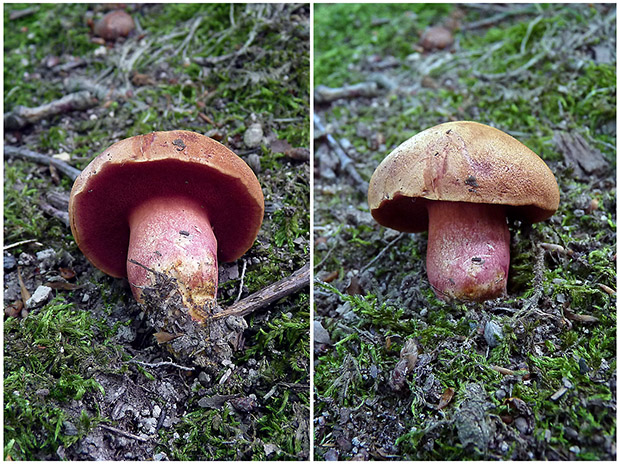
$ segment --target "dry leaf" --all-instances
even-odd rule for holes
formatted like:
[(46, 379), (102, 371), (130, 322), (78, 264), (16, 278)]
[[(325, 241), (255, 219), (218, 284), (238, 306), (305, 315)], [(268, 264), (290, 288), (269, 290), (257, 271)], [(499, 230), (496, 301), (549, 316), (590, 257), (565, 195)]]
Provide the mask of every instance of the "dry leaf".
[(451, 401), (454, 395), (455, 391), (452, 387), (448, 387), (441, 396), (437, 409), (440, 410), (446, 407)]
[(64, 279), (65, 279), (69, 280), (74, 278), (76, 274), (75, 271), (70, 268), (65, 268), (61, 267), (59, 268), (60, 276)]
[(174, 339), (181, 336), (180, 334), (173, 334), (166, 332), (163, 331), (155, 333), (154, 332), (154, 336), (157, 342), (157, 343), (162, 344), (169, 342)]
[(17, 272), (18, 280), (20, 285), (22, 300), (23, 304), (26, 305), (25, 304), (31, 296), (25, 285), (21, 275), (21, 267), (17, 266)]

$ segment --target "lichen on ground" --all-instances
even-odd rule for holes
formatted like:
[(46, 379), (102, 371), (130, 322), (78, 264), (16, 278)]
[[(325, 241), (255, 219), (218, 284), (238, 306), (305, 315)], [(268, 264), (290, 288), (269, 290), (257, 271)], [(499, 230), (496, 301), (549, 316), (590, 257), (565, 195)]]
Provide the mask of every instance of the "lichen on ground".
[[(348, 459), (433, 460), (494, 459), (536, 460), (615, 459), (616, 400), (616, 145), (615, 5), (575, 5), (321, 4), (315, 6), (315, 84), (333, 88), (362, 83), (369, 96), (355, 96), (317, 104), (315, 110), (325, 128), (345, 150), (362, 179), (367, 182), (380, 161), (400, 143), (424, 129), (451, 120), (471, 120), (493, 125), (517, 138), (541, 156), (555, 173), (561, 193), (560, 209), (550, 220), (532, 226), (511, 222), (511, 261), (507, 298), (479, 304), (450, 304), (437, 300), (427, 281), (424, 265), (426, 234), (403, 234), (380, 227), (370, 216), (366, 199), (340, 162), (324, 135), (319, 133), (315, 142), (315, 334), (322, 337), (315, 345), (315, 458), (319, 460)], [(454, 42), (449, 50), (424, 50), (418, 40), (427, 27), (441, 24), (452, 29)], [(404, 364), (398, 353), (411, 338), (418, 349), (414, 367)], [(468, 404), (471, 386), (480, 386), (483, 394)], [(469, 422), (462, 418), (463, 411), (473, 412)], [(589, 166), (586, 178), (579, 159)], [(562, 139), (575, 141), (568, 150)], [(406, 383), (397, 382), (404, 371)]]

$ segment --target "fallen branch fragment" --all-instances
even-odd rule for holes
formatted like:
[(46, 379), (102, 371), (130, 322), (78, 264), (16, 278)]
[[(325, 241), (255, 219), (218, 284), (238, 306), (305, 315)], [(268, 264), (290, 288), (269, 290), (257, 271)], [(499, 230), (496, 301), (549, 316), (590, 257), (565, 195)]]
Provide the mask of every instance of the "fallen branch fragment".
[(108, 430), (115, 433), (123, 435), (131, 439), (133, 439), (142, 442), (148, 442), (148, 439), (143, 438), (132, 433), (127, 432), (114, 427), (102, 424), (99, 424), (100, 427)]
[(183, 366), (170, 361), (164, 361), (155, 363), (151, 363), (134, 360), (130, 360), (130, 363), (134, 363), (146, 367), (151, 368), (155, 368), (163, 366), (172, 366), (172, 367), (187, 371), (194, 371), (195, 368)]
[(25, 9), (17, 10), (12, 10), (9, 15), (9, 20), (13, 21), (24, 17), (29, 16), (35, 13), (39, 10), (39, 9), (38, 5), (37, 7), (30, 7)]
[(317, 132), (324, 134), (330, 147), (335, 151), (339, 158), (340, 162), (340, 170), (348, 174), (355, 182), (356, 188), (366, 197), (368, 190), (368, 182), (362, 179), (362, 178), (356, 170), (352, 160), (334, 138), (331, 134), (327, 133), (319, 117), (315, 112), (314, 117), (314, 124)]
[(309, 285), (310, 281), (310, 264), (308, 263), (296, 271), (290, 276), (279, 281), (235, 303), (219, 313), (215, 314), (212, 318), (215, 319), (224, 318), (232, 315), (237, 316), (245, 316), (280, 299), (296, 292)]
[(598, 318), (594, 316), (586, 314), (577, 314), (572, 312), (568, 310), (564, 310), (564, 315), (569, 319), (580, 322), (585, 323), (595, 323), (600, 322)]
[(616, 291), (605, 284), (599, 283), (598, 286), (604, 291), (610, 295), (614, 296), (616, 295)]
[(35, 162), (46, 166), (51, 165), (53, 166), (73, 180), (74, 180), (80, 175), (81, 171), (64, 162), (61, 160), (21, 147), (9, 146), (5, 145), (4, 150), (5, 156), (11, 156)]
[(314, 94), (316, 104), (317, 103), (328, 103), (343, 98), (370, 97), (379, 95), (379, 89), (376, 82), (363, 82), (354, 85), (332, 88), (322, 85), (316, 86)]
[(405, 235), (405, 233), (401, 233), (383, 248), (377, 255), (360, 270), (360, 274), (362, 273), (371, 266), (388, 250)]
[(37, 241), (37, 239), (27, 239), (29, 240), (24, 240), (4, 246), (3, 249), (5, 251), (10, 249), (16, 247), (27, 244), (32, 243)]
[(474, 30), (480, 28), (491, 26), (511, 16), (532, 13), (536, 11), (536, 10), (530, 7), (515, 9), (501, 12), (493, 16), (486, 18), (467, 24), (462, 25), (459, 29), (463, 31), (470, 30)]
[(556, 252), (569, 256), (573, 256), (574, 252), (570, 249), (565, 248), (560, 245), (556, 244), (546, 243), (541, 243), (540, 246), (545, 250), (551, 252)]
[(5, 129), (12, 130), (16, 130), (37, 122), (45, 118), (59, 114), (79, 110), (84, 110), (96, 106), (98, 101), (89, 91), (82, 91), (66, 95), (62, 98), (40, 106), (32, 108), (22, 106), (18, 106), (11, 112), (5, 113), (4, 118)]

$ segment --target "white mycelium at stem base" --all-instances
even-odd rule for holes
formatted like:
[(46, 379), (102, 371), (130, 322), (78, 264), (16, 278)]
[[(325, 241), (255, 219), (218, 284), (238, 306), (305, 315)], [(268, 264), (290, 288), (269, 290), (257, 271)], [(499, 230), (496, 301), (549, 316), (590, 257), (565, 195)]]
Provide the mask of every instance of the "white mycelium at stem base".
[(505, 207), (498, 205), (435, 201), (428, 204), (429, 223), (427, 257), (427, 272), (430, 283), (438, 296), (444, 300), (462, 300), (481, 301), (505, 295), (510, 258), (510, 234), (507, 226)]
[[(154, 286), (155, 276), (147, 268), (175, 279), (184, 302), (194, 320), (203, 322), (211, 308), (215, 305), (218, 281), (217, 252), (217, 242), (206, 213), (198, 203), (184, 197), (174, 198), (152, 198), (134, 209), (129, 217), (130, 235), (128, 254), (127, 273), (135, 298), (141, 302), (142, 288)], [(133, 260), (141, 265), (133, 264), (128, 260)]]

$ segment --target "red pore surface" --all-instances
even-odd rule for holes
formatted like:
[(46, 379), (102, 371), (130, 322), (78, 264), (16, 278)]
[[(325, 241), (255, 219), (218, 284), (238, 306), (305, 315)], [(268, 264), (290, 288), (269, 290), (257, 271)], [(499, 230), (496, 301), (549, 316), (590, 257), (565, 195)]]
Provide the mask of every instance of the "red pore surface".
[(142, 288), (156, 286), (156, 275), (153, 271), (164, 274), (168, 278), (174, 279), (177, 287), (190, 314), (196, 321), (204, 321), (207, 315), (205, 311), (213, 307), (216, 299), (218, 279), (217, 256), (217, 243), (206, 212), (196, 201), (182, 196), (172, 197), (158, 197), (144, 201), (132, 211), (129, 217), (130, 235), (127, 266), (127, 275), (136, 299), (142, 301)]
[(505, 207), (498, 205), (479, 204), (460, 202), (433, 201), (428, 203), (429, 226), (427, 254), (427, 272), (429, 281), (438, 297), (444, 300), (459, 300), (482, 301), (502, 296), (506, 293), (506, 287), (510, 258), (510, 235), (507, 225)]

